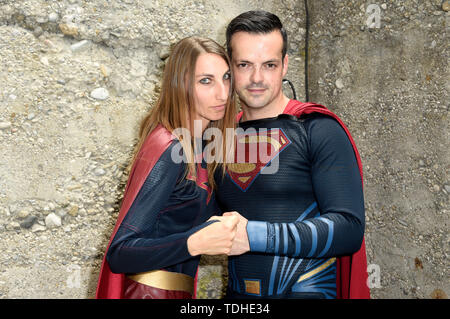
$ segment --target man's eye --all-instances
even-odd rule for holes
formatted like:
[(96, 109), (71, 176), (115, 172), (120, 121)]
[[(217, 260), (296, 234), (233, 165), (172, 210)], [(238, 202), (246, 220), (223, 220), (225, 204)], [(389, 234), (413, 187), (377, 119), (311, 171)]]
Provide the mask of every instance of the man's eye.
[(211, 79), (207, 78), (202, 78), (199, 82), (202, 84), (207, 84), (211, 83)]
[(240, 63), (236, 66), (238, 66), (238, 68), (243, 68), (247, 67), (247, 63)]
[(266, 67), (271, 68), (276, 68), (277, 65), (272, 63), (270, 63), (266, 65), (268, 66)]

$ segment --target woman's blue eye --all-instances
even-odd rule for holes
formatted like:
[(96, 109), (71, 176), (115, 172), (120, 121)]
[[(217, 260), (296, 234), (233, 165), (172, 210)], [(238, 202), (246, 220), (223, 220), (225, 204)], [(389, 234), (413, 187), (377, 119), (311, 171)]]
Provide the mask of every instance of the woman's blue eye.
[(211, 83), (211, 80), (208, 78), (202, 78), (199, 82), (203, 84), (207, 84)]
[(230, 73), (226, 73), (223, 78), (225, 79), (223, 80), (227, 80), (231, 79), (231, 74)]

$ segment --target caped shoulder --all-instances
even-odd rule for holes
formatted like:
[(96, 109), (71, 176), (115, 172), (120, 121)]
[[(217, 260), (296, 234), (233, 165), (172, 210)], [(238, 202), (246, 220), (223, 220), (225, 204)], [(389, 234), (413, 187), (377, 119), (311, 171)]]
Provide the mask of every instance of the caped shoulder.
[(320, 127), (330, 127), (328, 126), (336, 127), (340, 127), (339, 123), (336, 119), (331, 116), (325, 114), (317, 113), (312, 113), (308, 114), (304, 114), (298, 119), (303, 123), (305, 127), (310, 127), (314, 125), (318, 125)]
[(164, 127), (162, 125), (158, 125), (147, 137), (144, 143), (141, 148), (140, 153), (143, 155), (149, 153), (157, 153), (162, 152), (175, 142), (178, 142), (174, 135)]

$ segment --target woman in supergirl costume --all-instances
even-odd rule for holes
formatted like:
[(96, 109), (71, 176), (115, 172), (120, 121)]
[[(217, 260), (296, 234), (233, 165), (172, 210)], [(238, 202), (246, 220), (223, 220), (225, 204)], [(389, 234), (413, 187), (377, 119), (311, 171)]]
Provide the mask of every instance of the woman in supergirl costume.
[[(110, 239), (100, 272), (96, 294), (96, 298), (142, 298), (161, 299), (174, 298), (178, 299), (195, 298), (197, 270), (201, 254), (216, 255), (229, 253), (236, 229), (238, 219), (234, 216), (222, 217), (220, 212), (214, 201), (214, 172), (219, 166), (218, 161), (196, 160), (201, 153), (196, 154), (194, 144), (202, 138), (194, 135), (194, 125), (201, 125), (202, 131), (213, 126), (222, 132), (222, 139), (215, 139), (217, 153), (225, 154), (226, 146), (235, 142), (225, 134), (226, 128), (235, 128), (236, 105), (232, 93), (230, 62), (223, 48), (213, 40), (195, 37), (181, 39), (173, 48), (165, 66), (159, 99), (144, 119), (140, 128), (140, 138), (136, 148), (118, 218)], [(178, 134), (179, 128), (186, 128), (187, 134)], [(226, 164), (219, 167), (225, 172)]]

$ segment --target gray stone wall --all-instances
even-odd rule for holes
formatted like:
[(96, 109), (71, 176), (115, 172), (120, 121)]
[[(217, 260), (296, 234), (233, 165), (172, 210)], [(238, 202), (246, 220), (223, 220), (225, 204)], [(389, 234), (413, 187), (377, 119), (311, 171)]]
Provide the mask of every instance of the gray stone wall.
[[(126, 168), (135, 142), (139, 122), (158, 94), (160, 77), (169, 45), (183, 37), (196, 34), (225, 42), (224, 31), (228, 22), (239, 13), (258, 8), (276, 13), (285, 24), (290, 40), (288, 78), (295, 84), (298, 100), (304, 100), (305, 14), (304, 1), (162, 1), (127, 0), (103, 1), (62, 0), (58, 1), (0, 1), (0, 252), (0, 298), (93, 298), (101, 260), (116, 218), (127, 177)], [(374, 298), (443, 298), (449, 293), (448, 252), (449, 140), (448, 121), (449, 93), (448, 1), (335, 1), (309, 0), (310, 17), (309, 74), (310, 100), (325, 105), (340, 116), (348, 126), (358, 147), (364, 167), (364, 187), (367, 222), (366, 238), (371, 290)], [(202, 298), (220, 298), (227, 278), (226, 257), (204, 257), (201, 264), (198, 296)]]

